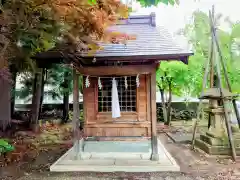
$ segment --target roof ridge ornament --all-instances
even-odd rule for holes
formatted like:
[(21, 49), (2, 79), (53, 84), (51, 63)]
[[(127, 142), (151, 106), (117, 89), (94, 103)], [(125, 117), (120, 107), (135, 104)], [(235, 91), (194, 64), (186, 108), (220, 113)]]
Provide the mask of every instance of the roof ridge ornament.
[(153, 11), (150, 15), (150, 24), (154, 27), (156, 27), (156, 13), (154, 12)]
[(156, 16), (155, 12), (153, 12), (147, 15), (131, 15), (127, 18), (120, 18), (118, 23), (116, 24), (119, 25), (124, 25), (137, 24), (141, 24), (150, 25), (154, 27), (156, 26)]

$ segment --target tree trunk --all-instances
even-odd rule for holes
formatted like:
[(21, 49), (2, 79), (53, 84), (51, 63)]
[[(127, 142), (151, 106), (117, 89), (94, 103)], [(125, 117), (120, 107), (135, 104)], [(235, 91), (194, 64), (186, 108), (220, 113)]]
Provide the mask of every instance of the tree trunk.
[(63, 83), (64, 90), (63, 103), (63, 114), (62, 123), (66, 123), (68, 121), (69, 117), (69, 72), (65, 72), (64, 75), (64, 83), (63, 81), (64, 85)]
[(159, 88), (161, 96), (162, 105), (162, 109), (163, 113), (164, 123), (168, 122), (167, 121), (167, 111), (165, 102), (164, 93), (164, 89), (160, 88)]
[(11, 118), (14, 118), (15, 106), (15, 102), (16, 86), (17, 70), (14, 66), (10, 66), (10, 71), (12, 76), (12, 80), (11, 84), (12, 82), (11, 93)]
[(172, 117), (171, 115), (172, 107), (171, 109), (172, 95), (172, 85), (171, 80), (168, 81), (169, 89), (169, 97), (168, 101), (167, 116), (167, 121), (166, 125), (170, 125)]
[(4, 78), (0, 77), (0, 111), (0, 127), (4, 132), (9, 125), (10, 125), (11, 121), (11, 82), (8, 80)]
[(39, 115), (38, 115), (40, 118), (40, 114), (42, 113), (43, 104), (44, 94), (44, 87), (46, 79), (45, 75), (46, 77), (46, 70), (44, 67), (42, 70), (41, 77), (42, 75), (41, 80), (42, 78), (41, 85), (41, 93), (40, 100)]
[(62, 124), (66, 123), (69, 119), (69, 93), (64, 93), (63, 100), (63, 107), (64, 105), (63, 110), (63, 115)]
[(38, 132), (39, 131), (38, 120), (40, 105), (41, 91), (42, 75), (42, 70), (39, 70), (35, 75), (33, 86), (33, 93), (32, 104), (31, 121), (31, 125), (32, 129), (34, 132)]

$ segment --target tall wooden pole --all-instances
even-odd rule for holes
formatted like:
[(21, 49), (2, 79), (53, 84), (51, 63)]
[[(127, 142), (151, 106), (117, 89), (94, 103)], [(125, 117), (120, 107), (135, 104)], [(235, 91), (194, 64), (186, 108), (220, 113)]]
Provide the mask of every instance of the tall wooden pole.
[(79, 107), (79, 74), (77, 74), (76, 69), (73, 69), (73, 117), (72, 121), (73, 131), (73, 139), (75, 154), (75, 159), (78, 159), (79, 154), (80, 150), (80, 146), (79, 139), (78, 134), (79, 136), (79, 118), (80, 114)]
[[(214, 80), (215, 82), (214, 76), (215, 78), (214, 67), (214, 59), (215, 59), (213, 51), (213, 39), (211, 39), (210, 50), (209, 56), (210, 60), (210, 88), (213, 88), (215, 84)], [(210, 128), (211, 124), (211, 115), (212, 114), (208, 113), (208, 129)], [(212, 16), (214, 16), (214, 7), (212, 10)], [(209, 12), (209, 17), (211, 16), (211, 12)], [(209, 104), (210, 106), (212, 102), (210, 100)], [(209, 24), (211, 28), (211, 21)]]
[[(200, 112), (202, 108), (202, 99), (200, 99), (200, 100), (197, 112), (197, 118), (193, 126), (193, 130), (192, 143), (192, 149), (194, 149), (195, 144), (196, 130), (198, 122), (200, 118)], [(203, 96), (204, 90), (206, 87), (208, 78), (209, 70), (209, 66), (210, 66), (209, 64), (211, 60), (211, 56), (210, 59), (209, 57), (205, 63), (205, 70), (203, 80), (201, 95), (199, 96)], [(212, 52), (212, 47), (211, 50)]]
[[(214, 57), (215, 59), (214, 64), (215, 62), (216, 68), (217, 78), (219, 85), (221, 99), (223, 106), (224, 111), (225, 121), (226, 126), (229, 139), (229, 143), (231, 148), (232, 153), (232, 157), (235, 162), (236, 159), (236, 154), (234, 142), (232, 132), (230, 125), (230, 120), (229, 115), (227, 111), (227, 107), (226, 100), (224, 97), (223, 92), (223, 83), (221, 77), (220, 68), (220, 64), (217, 58), (219, 56), (215, 55)], [(212, 48), (213, 54), (216, 53), (216, 47), (220, 56), (221, 51), (220, 48), (218, 41), (216, 37), (215, 27), (214, 20), (214, 14), (209, 11), (210, 25), (211, 29), (212, 41)], [(194, 124), (194, 129), (192, 143), (192, 148), (194, 148), (195, 135), (197, 123)], [(205, 73), (203, 83), (203, 88), (204, 90), (205, 84), (205, 82), (207, 79), (208, 70), (206, 66), (205, 71)], [(221, 61), (221, 62), (224, 67), (224, 62), (222, 58)], [(227, 75), (225, 73), (225, 79), (228, 81)], [(213, 67), (215, 65), (213, 64), (209, 66)], [(200, 100), (200, 103), (199, 108), (201, 104), (202, 104)], [(207, 60), (210, 61), (210, 58)], [(214, 8), (213, 6), (213, 10), (214, 12)], [(198, 114), (199, 116), (199, 112), (198, 110)], [(210, 62), (213, 63), (213, 61)], [(200, 116), (196, 117), (199, 118), (199, 117)], [(208, 62), (207, 65), (208, 67)], [(229, 86), (230, 88), (230, 83)], [(202, 91), (203, 94), (203, 90)]]
[(152, 135), (152, 151), (151, 160), (153, 161), (157, 161), (159, 160), (158, 149), (157, 131), (156, 126), (157, 126), (156, 109), (156, 71), (155, 71), (151, 73), (150, 84), (150, 98), (151, 104), (150, 102), (151, 110), (151, 121), (152, 127), (151, 125)]
[[(223, 104), (224, 114), (225, 118), (225, 122), (227, 129), (227, 133), (228, 133), (230, 148), (231, 146), (232, 156), (233, 160), (236, 161), (236, 154), (234, 142), (232, 132), (230, 125), (230, 120), (229, 115), (227, 111), (227, 106), (225, 98), (224, 100), (223, 89), (223, 85), (221, 77), (220, 68), (220, 62), (219, 64), (218, 59), (216, 59), (216, 65), (217, 73), (219, 81), (221, 99)], [(210, 16), (211, 25), (211, 29), (212, 35), (214, 41), (214, 45), (217, 45), (218, 43), (218, 42), (215, 35), (215, 28), (213, 22), (213, 18), (214, 17)], [(214, 48), (216, 47), (214, 46), (213, 46)], [(215, 48), (214, 51), (215, 53)]]
[[(200, 97), (202, 97), (204, 92), (205, 87), (206, 89), (208, 79), (209, 71), (210, 73), (210, 88), (212, 88), (214, 84), (214, 58), (213, 47), (214, 43), (213, 39), (211, 39), (209, 51), (209, 55), (207, 61), (205, 63), (204, 68), (205, 70), (203, 80), (202, 89)], [(196, 130), (197, 128), (198, 122), (200, 119), (200, 115), (202, 107), (202, 99), (200, 99), (200, 100), (197, 112), (197, 118), (195, 122), (194, 123), (193, 128), (192, 145), (192, 149), (196, 148), (195, 147)], [(209, 129), (211, 122), (211, 117), (209, 113), (208, 126)], [(209, 18), (211, 16), (210, 12), (209, 14)], [(209, 23), (209, 24), (211, 28), (211, 23)], [(209, 69), (210, 66), (210, 71)]]
[(222, 80), (220, 76), (220, 67), (219, 62), (216, 62), (218, 66), (217, 69), (219, 78), (220, 92), (221, 98), (223, 105), (225, 119), (225, 123), (227, 128), (228, 138), (229, 136), (229, 142), (232, 152), (232, 157), (235, 162), (236, 160), (236, 155), (234, 142), (232, 132), (230, 125), (230, 120), (229, 115), (227, 111), (227, 107), (226, 100), (224, 98), (223, 91), (223, 87)]
[[(226, 64), (223, 58), (223, 57), (220, 46), (217, 40), (218, 39), (217, 36), (215, 29), (214, 29), (212, 33), (213, 35), (213, 40), (215, 41), (217, 50), (219, 54), (220, 61), (223, 68), (224, 76), (224, 77), (226, 81), (227, 86), (230, 92), (232, 92), (232, 89), (230, 84), (228, 75), (227, 73)], [(234, 109), (238, 123), (239, 129), (240, 127), (240, 116), (237, 106), (236, 101), (234, 98), (232, 101)], [(213, 19), (212, 20), (213, 22)]]
[(213, 63), (214, 65), (213, 61), (214, 57), (213, 56), (213, 50), (212, 49), (213, 45), (213, 41), (211, 41), (211, 45), (210, 56), (210, 88), (213, 88), (214, 86), (214, 68)]
[[(214, 61), (213, 63), (214, 59), (213, 46), (213, 40), (211, 40), (210, 51), (210, 88), (213, 88), (214, 86)], [(212, 8), (212, 15), (214, 18), (214, 8)], [(209, 12), (209, 17), (211, 16), (211, 12)], [(211, 28), (211, 21), (209, 25), (210, 25)]]

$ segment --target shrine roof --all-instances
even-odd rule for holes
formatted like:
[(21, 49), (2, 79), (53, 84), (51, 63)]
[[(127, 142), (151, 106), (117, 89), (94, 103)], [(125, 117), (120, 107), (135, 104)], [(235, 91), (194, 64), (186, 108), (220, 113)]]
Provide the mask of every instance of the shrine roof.
[[(141, 15), (129, 16), (129, 18), (120, 20), (119, 23), (109, 28), (110, 31), (116, 31), (121, 33), (125, 33), (131, 35), (136, 36), (136, 39), (127, 41), (126, 44), (118, 44), (104, 43), (98, 42), (103, 48), (95, 53), (91, 54), (87, 52), (75, 52), (74, 57), (77, 57), (84, 65), (89, 65), (91, 61), (86, 61), (89, 59), (91, 60), (95, 58), (99, 61), (125, 61), (132, 62), (149, 61), (172, 60), (180, 60), (187, 64), (188, 62), (188, 57), (193, 54), (191, 51), (178, 45), (177, 43), (168, 31), (163, 27), (156, 27), (155, 14), (151, 13), (150, 15)], [(61, 56), (63, 58), (59, 50), (56, 48), (45, 53), (41, 53), (36, 56), (35, 59), (51, 59), (52, 62), (57, 63), (53, 60), (54, 58), (57, 62)]]
[(84, 57), (92, 56), (97, 57), (115, 57), (122, 56), (120, 57), (135, 56), (157, 56), (161, 59), (169, 59), (176, 58), (178, 59), (182, 57), (187, 57), (193, 54), (190, 50), (184, 48), (177, 44), (174, 40), (170, 33), (163, 27), (157, 27), (155, 20), (155, 15), (153, 12), (152, 14), (143, 16), (131, 16), (127, 19), (119, 21), (121, 22), (109, 28), (109, 30), (136, 36), (136, 39), (132, 40), (128, 40), (126, 44), (113, 44), (107, 43), (109, 44), (100, 43), (104, 50), (99, 50), (96, 54), (92, 55), (88, 55), (87, 53), (80, 54)]

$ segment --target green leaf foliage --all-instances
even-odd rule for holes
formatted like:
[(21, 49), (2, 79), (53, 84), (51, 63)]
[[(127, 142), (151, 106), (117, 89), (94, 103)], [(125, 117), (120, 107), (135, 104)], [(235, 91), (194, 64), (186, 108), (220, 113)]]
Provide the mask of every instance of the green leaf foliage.
[[(168, 90), (166, 85), (162, 83), (161, 78), (163, 76), (163, 72), (166, 72), (167, 76), (172, 76), (172, 84), (173, 94), (184, 96), (193, 96), (191, 97), (199, 96), (202, 89), (205, 62), (209, 58), (210, 48), (211, 42), (210, 23), (208, 15), (201, 11), (197, 11), (193, 13), (193, 18), (194, 20), (192, 24), (187, 24), (183, 31), (182, 31), (189, 41), (189, 43), (193, 45), (194, 55), (190, 56), (188, 66), (176, 61), (168, 62), (161, 62), (160, 67), (157, 72), (157, 82), (163, 87)], [(240, 56), (240, 24), (238, 23), (229, 22), (229, 26), (231, 29), (231, 31), (226, 31), (218, 28), (217, 33), (222, 55), (227, 69), (229, 79), (232, 89), (234, 93), (240, 93), (240, 62), (239, 64)], [(222, 17), (221, 15), (216, 15), (217, 23), (216, 23), (219, 28), (218, 23)], [(223, 71), (221, 68), (223, 83), (224, 81), (224, 87), (226, 87), (226, 82), (223, 76)], [(219, 57), (216, 55), (214, 59)]]
[(179, 0), (137, 0), (141, 5), (141, 6), (145, 7), (156, 6), (160, 3), (162, 3), (168, 5), (172, 5), (179, 4)]
[[(72, 71), (71, 67), (65, 66), (61, 65), (63, 64), (55, 64), (57, 65), (52, 65), (52, 66), (47, 72), (46, 78), (44, 82), (44, 86), (48, 86), (47, 85), (52, 87), (52, 89), (46, 90), (45, 88), (44, 93), (45, 97), (47, 95), (52, 97), (52, 99), (57, 100), (61, 99), (62, 96), (66, 93), (72, 94), (73, 90)], [(23, 75), (21, 80), (20, 83), (23, 84), (23, 88), (20, 89), (20, 91), (17, 91), (16, 96), (23, 99), (30, 97), (31, 98), (33, 83), (33, 78), (34, 80), (33, 74), (29, 73)], [(79, 90), (82, 94), (82, 77), (80, 77), (79, 80), (80, 88), (79, 86)]]
[(6, 141), (7, 140), (0, 139), (0, 154), (3, 153), (10, 152), (14, 150), (14, 146), (13, 146)]

